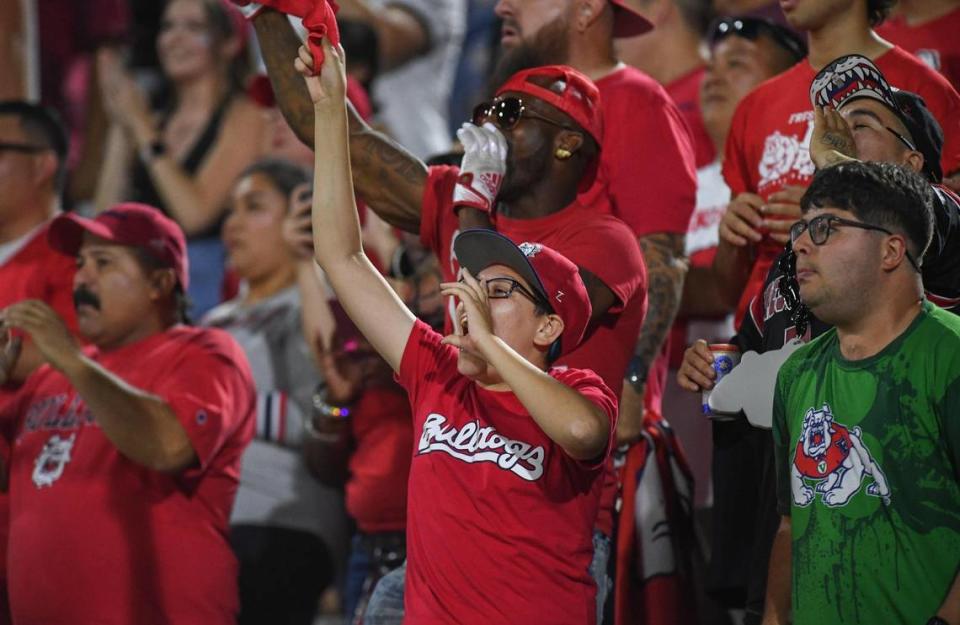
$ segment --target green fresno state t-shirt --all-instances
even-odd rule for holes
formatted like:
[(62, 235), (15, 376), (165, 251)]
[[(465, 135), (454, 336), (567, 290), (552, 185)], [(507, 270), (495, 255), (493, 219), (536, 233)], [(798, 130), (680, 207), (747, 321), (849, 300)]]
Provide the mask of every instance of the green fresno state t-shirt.
[(960, 318), (927, 303), (909, 328), (876, 356), (853, 362), (842, 357), (834, 329), (795, 352), (779, 371), (774, 406), (774, 432), (780, 513), (792, 517), (792, 598), (795, 625), (884, 624), (923, 623), (939, 609), (960, 565)]

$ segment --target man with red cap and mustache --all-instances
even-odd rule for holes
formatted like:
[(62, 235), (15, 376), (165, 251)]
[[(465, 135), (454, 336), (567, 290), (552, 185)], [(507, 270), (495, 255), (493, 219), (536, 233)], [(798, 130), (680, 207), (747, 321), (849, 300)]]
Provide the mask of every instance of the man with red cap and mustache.
[(151, 206), (121, 203), (91, 221), (68, 213), (53, 220), (47, 236), (51, 247), (77, 260), (73, 291), (80, 334), (92, 345), (81, 350), (54, 309), (39, 300), (26, 300), (0, 310), (0, 383), (13, 370), (19, 351), (10, 334), (27, 334), (46, 363), (8, 400), (0, 403), (0, 421), (14, 437), (8, 467), (11, 499), (9, 569), (11, 610), (14, 622), (25, 625), (131, 623), (234, 624), (237, 610), (237, 565), (227, 540), (228, 520), (237, 488), (241, 453), (252, 437), (255, 393), (244, 351), (224, 331), (184, 326), (188, 278), (185, 239), (180, 227)]

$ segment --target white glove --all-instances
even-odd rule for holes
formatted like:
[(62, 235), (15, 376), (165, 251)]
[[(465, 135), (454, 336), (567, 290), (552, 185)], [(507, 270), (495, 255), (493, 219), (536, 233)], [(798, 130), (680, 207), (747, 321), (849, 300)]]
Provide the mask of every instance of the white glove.
[(505, 137), (493, 124), (487, 122), (481, 127), (466, 122), (456, 133), (465, 150), (461, 166), (461, 171), (454, 189), (453, 198), (454, 211), (465, 206), (474, 208), (487, 213), (491, 213), (506, 171), (507, 143)]

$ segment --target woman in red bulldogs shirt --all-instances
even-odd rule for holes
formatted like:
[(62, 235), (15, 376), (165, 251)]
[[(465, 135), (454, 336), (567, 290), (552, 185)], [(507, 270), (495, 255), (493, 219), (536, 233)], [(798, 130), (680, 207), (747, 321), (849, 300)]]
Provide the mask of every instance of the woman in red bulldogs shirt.
[(393, 369), (410, 396), (414, 419), (414, 452), (409, 481), (407, 538), (408, 564), (404, 622), (410, 624), (550, 623), (554, 625), (595, 624), (595, 586), (588, 571), (593, 554), (592, 531), (598, 509), (602, 470), (611, 447), (616, 418), (616, 397), (592, 371), (549, 366), (554, 359), (579, 344), (592, 307), (576, 266), (557, 252), (534, 242), (517, 245), (491, 230), (469, 230), (453, 242), (463, 270), (463, 281), (443, 284), (443, 294), (457, 298), (456, 333), (443, 337), (415, 319), (363, 254), (351, 182), (342, 54), (324, 42), (323, 70), (314, 77), (311, 53), (302, 46), (296, 65), (306, 81), (314, 106), (316, 144), (325, 146), (316, 160), (313, 217), (315, 255), (346, 312)]

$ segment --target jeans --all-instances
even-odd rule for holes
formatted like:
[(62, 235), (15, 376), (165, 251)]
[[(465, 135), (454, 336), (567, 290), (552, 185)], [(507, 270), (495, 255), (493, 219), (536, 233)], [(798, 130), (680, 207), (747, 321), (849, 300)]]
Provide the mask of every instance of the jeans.
[(375, 587), (367, 607), (364, 618), (364, 625), (401, 625), (404, 614), (404, 593), (406, 566), (406, 562), (401, 566), (381, 578)]
[[(376, 586), (368, 604), (363, 625), (400, 625), (403, 619), (404, 609), (404, 590), (406, 563), (380, 579)], [(596, 601), (597, 625), (602, 623), (603, 610), (612, 582), (607, 570), (611, 548), (611, 539), (604, 534), (595, 530), (593, 536), (594, 554), (589, 569), (597, 587)]]
[(187, 294), (191, 302), (190, 315), (193, 320), (198, 320), (208, 311), (221, 302), (222, 287), (225, 271), (225, 248), (219, 237), (193, 238), (187, 240), (187, 247), (189, 262), (189, 278), (190, 282)]

